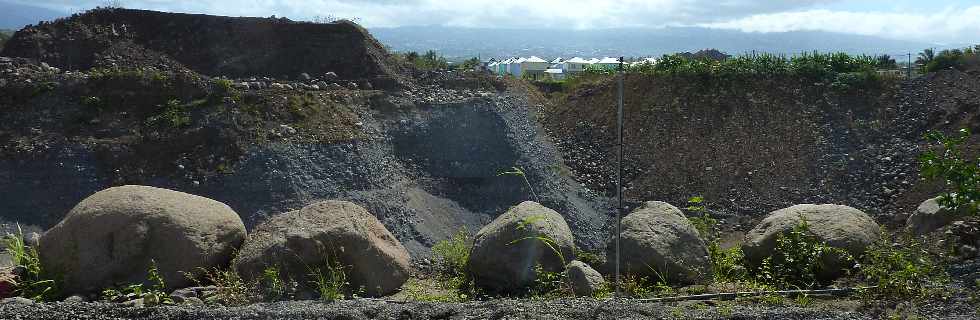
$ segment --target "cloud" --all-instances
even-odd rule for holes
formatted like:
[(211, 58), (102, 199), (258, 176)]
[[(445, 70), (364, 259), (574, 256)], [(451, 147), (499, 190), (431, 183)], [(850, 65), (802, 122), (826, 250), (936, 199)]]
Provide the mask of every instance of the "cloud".
[(980, 6), (974, 6), (964, 9), (947, 8), (935, 13), (869, 12), (856, 12), (821, 10), (812, 10), (755, 15), (723, 22), (700, 24), (703, 26), (715, 28), (732, 29), (751, 32), (778, 32), (806, 30), (826, 31), (887, 37), (888, 38), (952, 43), (980, 41)]

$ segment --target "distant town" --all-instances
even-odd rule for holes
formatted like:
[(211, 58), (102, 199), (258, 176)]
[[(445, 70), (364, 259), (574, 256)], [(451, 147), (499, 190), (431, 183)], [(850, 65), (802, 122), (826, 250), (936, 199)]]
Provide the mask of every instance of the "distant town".
[[(550, 61), (534, 56), (529, 57), (517, 57), (500, 60), (494, 58), (481, 62), (481, 67), (490, 72), (500, 75), (509, 75), (517, 77), (525, 77), (533, 79), (543, 79), (562, 80), (590, 69), (607, 70), (616, 70), (620, 64), (619, 58), (610, 57), (586, 59), (578, 57), (574, 57), (566, 60), (560, 57), (554, 59)], [(622, 63), (626, 65), (652, 64), (656, 62), (656, 58), (642, 58)]]

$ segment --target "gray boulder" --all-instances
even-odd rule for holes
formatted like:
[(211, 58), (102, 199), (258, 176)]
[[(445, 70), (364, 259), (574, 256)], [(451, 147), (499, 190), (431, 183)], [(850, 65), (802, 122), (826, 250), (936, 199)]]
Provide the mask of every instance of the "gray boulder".
[[(848, 206), (829, 204), (801, 204), (774, 211), (754, 228), (745, 235), (742, 247), (746, 262), (751, 266), (757, 266), (775, 250), (777, 236), (791, 231), (801, 222), (801, 218), (806, 220), (810, 230), (817, 239), (832, 247), (843, 249), (855, 257), (861, 256), (867, 248), (880, 238), (880, 227), (874, 220), (860, 210)], [(822, 280), (830, 280), (840, 276), (845, 263), (837, 257), (830, 257), (824, 261), (824, 272), (817, 277)]]
[[(621, 240), (621, 272), (647, 278), (651, 281), (663, 281), (669, 284), (686, 284), (705, 283), (712, 279), (711, 263), (706, 246), (695, 227), (679, 209), (667, 203), (658, 201), (648, 201), (622, 219)], [(607, 270), (613, 270), (615, 261), (615, 239), (611, 239), (607, 249)]]
[(324, 201), (307, 206), (299, 210), (277, 215), (257, 226), (241, 249), (233, 264), (242, 277), (248, 281), (259, 279), (265, 269), (271, 266), (279, 267), (281, 274), (297, 282), (307, 290), (313, 289), (310, 276), (312, 268), (325, 268), (327, 263), (342, 267), (353, 290), (363, 289), (365, 294), (372, 296), (383, 296), (398, 290), (408, 278), (410, 270), (409, 254), (403, 246), (379, 220), (365, 209), (353, 203), (344, 201)]
[(566, 274), (568, 283), (575, 295), (580, 296), (590, 297), (601, 290), (605, 286), (606, 282), (602, 275), (587, 264), (580, 261), (576, 260), (569, 263), (566, 267)]
[(965, 210), (955, 210), (940, 206), (938, 201), (939, 197), (935, 197), (927, 200), (921, 203), (912, 215), (910, 215), (906, 221), (908, 231), (916, 235), (921, 235), (926, 234), (941, 228), (949, 224), (966, 216)]
[(91, 292), (119, 284), (147, 282), (147, 271), (153, 260), (169, 288), (182, 287), (191, 284), (182, 272), (195, 272), (202, 268), (223, 267), (228, 265), (234, 253), (243, 242), (246, 234), (245, 227), (238, 215), (228, 206), (215, 200), (175, 191), (152, 187), (131, 185), (111, 188), (96, 193), (77, 204), (61, 222), (43, 234), (39, 240), (39, 254), (43, 264), (64, 276), (62, 285), (65, 293), (78, 293)]
[[(508, 292), (523, 288), (533, 283), (536, 277), (534, 268), (539, 265), (545, 270), (551, 272), (561, 272), (567, 262), (573, 260), (573, 237), (567, 224), (560, 214), (535, 202), (525, 201), (504, 213), (485, 226), (475, 235), (468, 266), (477, 284), (492, 291), (499, 292)], [(550, 245), (537, 238), (549, 238)]]

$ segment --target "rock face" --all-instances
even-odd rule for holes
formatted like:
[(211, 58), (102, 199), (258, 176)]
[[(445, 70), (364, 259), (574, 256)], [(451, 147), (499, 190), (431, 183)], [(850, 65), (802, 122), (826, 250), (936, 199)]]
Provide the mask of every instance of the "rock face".
[[(759, 265), (775, 249), (777, 236), (790, 231), (801, 221), (801, 217), (807, 221), (810, 230), (815, 237), (830, 246), (843, 249), (856, 257), (860, 256), (872, 244), (880, 238), (880, 229), (878, 224), (871, 218), (860, 210), (848, 206), (828, 204), (801, 204), (774, 211), (758, 225), (746, 234), (742, 248), (744, 253), (746, 262), (751, 265)], [(837, 258), (831, 258), (825, 262), (825, 272), (817, 277), (825, 280), (832, 279), (840, 275), (842, 264)]]
[[(573, 249), (574, 244), (570, 229), (562, 216), (558, 213), (535, 202), (525, 201), (507, 211), (482, 228), (475, 236), (468, 266), (478, 285), (496, 292), (506, 292), (520, 289), (532, 283), (536, 277), (534, 268), (539, 265), (545, 270), (551, 272), (560, 272), (568, 261), (574, 259)], [(551, 239), (554, 250), (547, 244), (538, 237)], [(561, 252), (561, 258), (555, 251)]]
[(275, 216), (256, 227), (243, 246), (233, 264), (243, 278), (250, 281), (259, 278), (267, 267), (278, 266), (283, 275), (309, 288), (311, 268), (322, 267), (329, 261), (339, 264), (343, 268), (352, 289), (364, 289), (364, 293), (371, 296), (381, 296), (394, 292), (407, 280), (410, 271), (409, 254), (403, 246), (381, 222), (364, 208), (347, 201), (324, 201), (307, 206), (299, 210)]
[(602, 289), (606, 282), (602, 275), (587, 264), (580, 261), (576, 260), (566, 265), (567, 279), (575, 295), (580, 296), (590, 297)]
[[(648, 201), (622, 219), (621, 244), (621, 272), (646, 277), (652, 281), (665, 281), (671, 284), (690, 284), (707, 282), (712, 278), (711, 265), (707, 249), (696, 228), (679, 209), (667, 203), (658, 201)], [(607, 251), (607, 269), (613, 270), (615, 261), (615, 239), (611, 239)]]
[(956, 220), (965, 216), (964, 212), (943, 207), (939, 205), (938, 197), (927, 200), (921, 203), (913, 214), (908, 218), (906, 223), (909, 231), (916, 235), (921, 235), (929, 233), (951, 223)]
[(148, 268), (154, 260), (169, 288), (188, 286), (191, 282), (180, 272), (194, 272), (200, 268), (223, 267), (229, 263), (235, 250), (242, 244), (246, 235), (245, 227), (238, 215), (227, 205), (210, 199), (180, 192), (153, 187), (128, 185), (106, 189), (86, 198), (73, 208), (61, 222), (43, 234), (39, 241), (39, 252), (42, 263), (64, 276), (63, 288), (66, 293), (89, 292), (122, 283), (141, 283), (146, 281)]

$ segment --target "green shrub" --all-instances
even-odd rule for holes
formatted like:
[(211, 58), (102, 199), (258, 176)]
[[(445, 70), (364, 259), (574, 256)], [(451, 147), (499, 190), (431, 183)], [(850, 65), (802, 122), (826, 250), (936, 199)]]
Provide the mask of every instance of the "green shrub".
[(964, 209), (972, 215), (976, 215), (978, 211), (978, 200), (980, 200), (980, 159), (974, 160), (968, 160), (963, 153), (961, 146), (971, 135), (970, 131), (966, 128), (959, 130), (959, 136), (951, 137), (937, 131), (930, 131), (924, 136), (928, 142), (937, 144), (938, 148), (931, 148), (919, 156), (921, 174), (924, 178), (943, 181), (949, 191), (942, 194), (938, 200), (939, 204), (948, 208)]
[(41, 264), (37, 248), (27, 245), (25, 241), (23, 232), (18, 224), (18, 230), (16, 234), (8, 234), (4, 240), (5, 247), (7, 252), (10, 256), (13, 266), (20, 269), (22, 273), (16, 279), (17, 282), (14, 291), (16, 295), (38, 301), (53, 301), (61, 297), (59, 282), (55, 279), (59, 278)]
[(264, 296), (265, 300), (272, 301), (280, 300), (287, 296), (286, 287), (286, 282), (282, 280), (282, 276), (279, 268), (275, 266), (271, 266), (264, 269), (258, 284)]
[(931, 285), (946, 283), (948, 277), (943, 268), (939, 266), (931, 253), (912, 237), (907, 237), (896, 242), (888, 234), (883, 232), (880, 240), (871, 247), (862, 258), (858, 269), (860, 275), (872, 286), (877, 286), (865, 292), (867, 297), (873, 298), (892, 299), (901, 301), (926, 297), (932, 295)]
[(463, 228), (446, 240), (438, 241), (432, 248), (435, 260), (440, 276), (447, 278), (459, 277), (467, 274), (467, 268), (472, 240), (467, 230)]
[(806, 220), (801, 217), (801, 221), (789, 232), (778, 235), (776, 241), (776, 245), (771, 256), (765, 258), (755, 272), (757, 280), (764, 284), (780, 288), (812, 288), (818, 285), (818, 275), (822, 273), (825, 267), (823, 263), (826, 259), (835, 258), (845, 261), (854, 261), (845, 250), (828, 246), (812, 234)]

